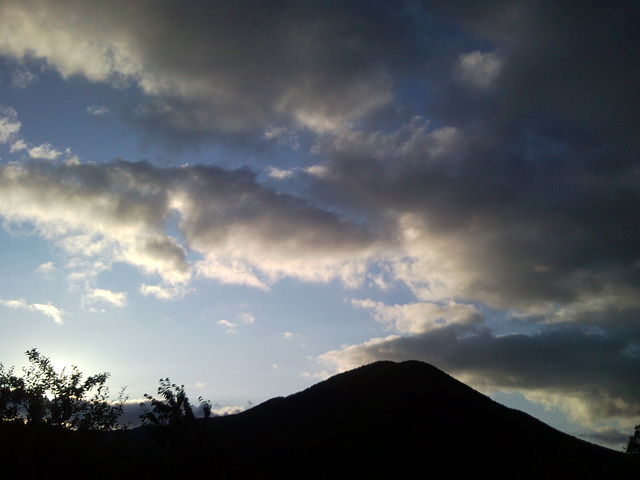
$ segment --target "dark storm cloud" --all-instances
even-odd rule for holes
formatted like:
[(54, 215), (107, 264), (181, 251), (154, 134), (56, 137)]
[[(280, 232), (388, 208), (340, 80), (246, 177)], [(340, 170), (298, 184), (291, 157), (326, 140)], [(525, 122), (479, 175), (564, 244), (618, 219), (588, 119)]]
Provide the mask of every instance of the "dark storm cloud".
[(435, 9), (442, 18), (458, 26), (469, 38), (486, 45), (486, 53), (475, 49), (461, 52), (440, 74), (441, 91), (426, 114), (432, 123), (449, 129), (428, 127), (414, 120), (392, 134), (379, 132), (342, 132), (321, 139), (316, 148), (330, 158), (323, 181), (356, 205), (414, 215), (421, 220), (422, 241), (449, 241), (449, 247), (439, 251), (467, 270), (476, 272), (475, 278), (457, 292), (462, 297), (481, 300), (499, 306), (528, 308), (537, 303), (578, 303), (591, 296), (608, 296), (621, 305), (638, 306), (640, 245), (640, 188), (637, 69), (638, 42), (634, 40), (637, 12), (620, 3), (592, 9), (533, 2), (502, 2), (483, 7)]
[[(207, 96), (189, 95), (187, 85), (185, 90), (168, 91), (167, 114), (177, 126), (195, 130), (209, 130), (219, 128), (230, 131), (264, 127), (267, 122), (289, 121), (292, 116), (303, 122), (320, 122), (345, 118), (364, 113), (388, 93), (387, 67), (399, 64), (412, 53), (411, 44), (405, 40), (410, 20), (381, 4), (370, 4), (363, 8), (355, 3), (339, 7), (324, 3), (274, 2), (255, 4), (243, 2), (223, 3), (165, 3), (159, 10), (154, 6), (145, 22), (146, 31), (138, 38), (144, 49), (144, 60), (161, 72), (190, 83), (202, 83)], [(162, 77), (157, 78), (161, 89)]]
[(448, 243), (438, 252), (461, 264), (460, 268), (477, 271), (477, 278), (458, 294), (504, 306), (541, 302), (569, 303), (579, 301), (582, 295), (600, 294), (620, 297), (621, 304), (637, 305), (640, 284), (638, 280), (640, 197), (640, 172), (636, 167), (614, 175), (586, 171), (572, 152), (553, 153), (540, 159), (528, 158), (526, 146), (512, 151), (511, 146), (481, 138), (463, 130), (429, 132), (414, 128), (411, 136), (402, 140), (378, 135), (363, 135), (338, 138), (324, 151), (333, 158), (322, 181), (330, 184), (342, 195), (352, 195), (349, 201), (362, 203), (369, 209), (376, 205), (379, 212), (399, 212), (417, 217), (416, 228), (423, 232), (421, 240), (424, 244), (436, 241)]
[[(443, 19), (454, 22), (468, 34), (493, 46), (505, 61), (500, 83), (503, 96), (497, 105), (493, 105), (494, 121), (502, 119), (515, 122), (537, 121), (543, 115), (547, 121), (553, 120), (546, 128), (559, 134), (579, 133), (576, 129), (598, 134), (597, 142), (615, 132), (614, 139), (626, 134), (637, 135), (639, 122), (636, 114), (640, 98), (634, 81), (639, 72), (637, 63), (632, 60), (638, 57), (640, 50), (636, 37), (640, 8), (632, 2), (619, 1), (607, 2), (534, 2), (509, 1), (505, 2), (476, 2), (472, 5), (450, 4), (436, 9)], [(462, 108), (477, 106), (466, 101), (466, 107), (461, 102), (456, 105), (461, 108), (452, 112), (457, 120)], [(449, 95), (443, 103), (443, 112), (448, 111), (454, 95)], [(461, 95), (461, 100), (469, 100), (469, 96)], [(484, 108), (483, 115), (491, 112)]]

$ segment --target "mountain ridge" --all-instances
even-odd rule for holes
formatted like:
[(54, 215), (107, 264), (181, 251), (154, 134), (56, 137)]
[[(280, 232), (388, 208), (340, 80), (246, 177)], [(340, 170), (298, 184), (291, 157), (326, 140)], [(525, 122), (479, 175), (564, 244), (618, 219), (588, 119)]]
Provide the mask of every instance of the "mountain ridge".
[(81, 479), (88, 478), (170, 478), (183, 477), (250, 480), (322, 479), (459, 478), (484, 475), (496, 479), (556, 479), (597, 480), (634, 478), (640, 470), (640, 457), (610, 450), (563, 433), (520, 411), (503, 406), (431, 365), (416, 361), (402, 362), (377, 362), (338, 374), (289, 396), (273, 398), (241, 413), (154, 428), (146, 427), (106, 432), (82, 432), (14, 422), (0, 422), (0, 461), (5, 466), (18, 465), (24, 478)]
[(339, 374), (288, 397), (276, 397), (237, 415), (217, 418), (214, 424), (227, 452), (244, 465), (261, 465), (276, 478), (293, 478), (304, 472), (304, 478), (358, 478), (362, 476), (381, 478), (390, 475), (414, 476), (422, 467), (423, 474), (444, 476), (474, 474), (480, 471), (502, 478), (591, 478), (621, 478), (627, 467), (624, 455), (563, 433), (520, 411), (503, 406), (431, 365), (417, 361), (396, 363), (386, 361), (373, 363)]

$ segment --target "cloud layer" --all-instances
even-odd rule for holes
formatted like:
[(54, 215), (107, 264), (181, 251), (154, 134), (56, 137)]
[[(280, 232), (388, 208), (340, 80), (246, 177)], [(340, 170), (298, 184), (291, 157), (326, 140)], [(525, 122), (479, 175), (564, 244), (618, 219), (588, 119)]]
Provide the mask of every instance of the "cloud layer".
[(391, 79), (386, 70), (407, 60), (414, 53), (410, 16), (381, 4), (362, 9), (360, 5), (340, 6), (322, 3), (291, 4), (276, 2), (261, 6), (243, 3), (163, 2), (152, 4), (142, 1), (129, 2), (125, 5), (72, 1), (5, 1), (0, 8), (0, 52), (21, 59), (29, 57), (41, 60), (65, 77), (80, 75), (92, 81), (108, 82), (118, 86), (135, 85), (152, 98), (149, 102), (136, 108), (132, 114), (141, 122), (152, 124), (159, 122), (179, 130), (201, 132), (233, 132), (259, 129), (271, 122), (295, 123), (318, 131), (330, 130), (357, 119), (392, 99)]
[[(300, 198), (276, 192), (260, 185), (248, 169), (226, 170), (216, 167), (155, 167), (147, 163), (131, 163), (120, 161), (109, 164), (52, 163), (44, 160), (31, 160), (23, 163), (11, 163), (0, 167), (0, 213), (7, 222), (32, 224), (41, 235), (56, 242), (71, 255), (103, 259), (104, 263), (125, 262), (157, 277), (166, 286), (185, 284), (195, 274), (233, 283), (265, 288), (282, 277), (293, 277), (308, 281), (327, 281), (338, 279), (349, 285), (361, 284), (366, 264), (384, 242), (362, 225), (355, 224), (312, 206)], [(194, 263), (187, 260), (187, 249), (199, 253), (202, 258)], [(101, 299), (117, 304), (123, 300), (113, 295), (98, 294)], [(167, 232), (175, 225), (183, 238), (178, 239)], [(145, 292), (161, 294), (147, 286)]]

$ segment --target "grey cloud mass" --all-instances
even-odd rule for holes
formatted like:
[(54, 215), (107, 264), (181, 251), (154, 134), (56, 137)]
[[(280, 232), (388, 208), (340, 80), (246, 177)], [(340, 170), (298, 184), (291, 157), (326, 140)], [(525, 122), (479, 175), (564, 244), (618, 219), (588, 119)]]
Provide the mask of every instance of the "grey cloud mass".
[[(258, 184), (253, 173), (246, 169), (226, 170), (216, 167), (156, 167), (144, 162), (136, 163), (118, 161), (108, 164), (53, 163), (33, 160), (20, 164), (8, 164), (0, 167), (0, 213), (10, 222), (31, 222), (42, 235), (59, 240), (70, 250), (87, 255), (110, 253), (111, 261), (130, 263), (148, 272), (158, 274), (165, 283), (187, 283), (194, 267), (203, 275), (232, 283), (243, 283), (264, 288), (283, 276), (325, 281), (339, 277), (347, 283), (358, 283), (368, 258), (381, 248), (382, 241), (364, 226), (341, 219), (334, 214), (311, 206), (302, 199), (270, 190)], [(175, 216), (185, 241), (184, 246), (166, 230)], [(205, 257), (195, 266), (187, 263), (187, 247)]]
[(82, 2), (72, 1), (3, 2), (2, 11), (0, 52), (20, 58), (31, 56), (41, 59), (66, 76), (83, 75), (91, 80), (136, 85), (152, 97), (149, 102), (134, 109), (132, 113), (136, 120), (150, 125), (163, 124), (181, 131), (210, 132), (263, 131), (267, 123), (293, 124), (319, 131), (335, 129), (346, 122), (355, 121), (373, 109), (388, 104), (393, 97), (391, 71), (400, 68), (418, 53), (411, 16), (384, 3), (354, 2), (342, 6), (320, 2), (273, 2), (257, 4), (246, 2), (153, 2), (135, 1), (126, 3)]
[[(125, 91), (135, 90), (141, 100), (123, 113), (125, 119), (161, 136), (243, 145), (278, 143), (277, 153), (259, 148), (253, 167), (198, 165), (180, 167), (121, 161), (99, 164), (24, 159), (0, 165), (0, 213), (6, 222), (32, 222), (41, 234), (58, 240), (68, 251), (106, 255), (160, 277), (159, 285), (143, 285), (140, 290), (163, 298), (182, 293), (197, 276), (266, 289), (284, 277), (313, 282), (339, 280), (349, 288), (371, 283), (408, 289), (415, 303), (393, 306), (370, 300), (352, 300), (353, 308), (367, 311), (390, 331), (390, 336), (326, 353), (319, 360), (337, 370), (379, 359), (420, 358), (485, 388), (523, 391), (531, 399), (567, 409), (580, 422), (640, 418), (640, 329), (640, 66), (640, 9), (636, 2), (557, 2), (535, 1), (457, 2), (424, 1), (390, 2), (185, 2), (7, 1), (0, 2), (0, 55), (39, 61), (65, 78), (78, 77)], [(0, 110), (0, 145), (18, 137), (17, 112), (6, 106)], [(515, 328), (534, 328), (536, 333), (497, 334), (484, 309)], [(87, 112), (97, 115), (108, 110), (93, 105)], [(169, 225), (179, 230), (181, 239), (169, 235)]]

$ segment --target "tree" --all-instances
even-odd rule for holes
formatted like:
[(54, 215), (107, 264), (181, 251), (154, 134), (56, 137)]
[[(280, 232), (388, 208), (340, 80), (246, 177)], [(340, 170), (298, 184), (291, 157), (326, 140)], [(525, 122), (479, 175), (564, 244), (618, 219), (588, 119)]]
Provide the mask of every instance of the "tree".
[(626, 453), (631, 454), (640, 455), (640, 425), (636, 425), (633, 435), (629, 437), (628, 443), (625, 449), (624, 449)]
[(0, 363), (0, 418), (3, 421), (11, 421), (16, 419), (19, 417), (18, 410), (18, 404), (15, 400), (17, 396), (17, 392), (23, 387), (23, 381), (13, 374), (15, 368), (11, 367), (6, 371), (2, 363)]
[(123, 388), (116, 402), (109, 401), (109, 392), (106, 382), (110, 374), (106, 372), (84, 378), (77, 366), (72, 366), (69, 372), (65, 367), (60, 373), (56, 372), (50, 359), (39, 352), (35, 348), (26, 352), (30, 365), (24, 368), (22, 377), (15, 376), (13, 367), (7, 370), (0, 363), (0, 420), (5, 421), (19, 421), (30, 424), (43, 424), (55, 427), (78, 430), (107, 430), (115, 428), (118, 424), (118, 419), (123, 413), (125, 398)]
[(144, 396), (147, 401), (140, 404), (143, 412), (140, 416), (141, 421), (156, 442), (157, 452), (161, 452), (161, 461), (172, 463), (176, 465), (190, 465), (193, 469), (198, 463), (198, 457), (193, 455), (200, 450), (211, 447), (211, 432), (206, 428), (211, 412), (211, 402), (199, 398), (200, 404), (204, 411), (204, 419), (198, 420), (194, 413), (194, 409), (186, 393), (184, 385), (179, 386), (171, 382), (169, 378), (161, 378), (157, 392), (159, 399), (145, 393)]
[[(169, 378), (163, 379), (162, 377), (157, 392), (161, 398), (157, 399), (152, 396), (145, 393), (144, 396), (151, 406), (150, 410), (145, 402), (140, 404), (144, 412), (140, 415), (143, 425), (158, 427), (187, 428), (195, 426), (196, 420), (193, 408), (186, 394), (184, 385), (179, 386), (171, 383)], [(199, 401), (204, 410), (205, 419), (210, 418), (211, 408), (211, 403), (199, 397)]]

